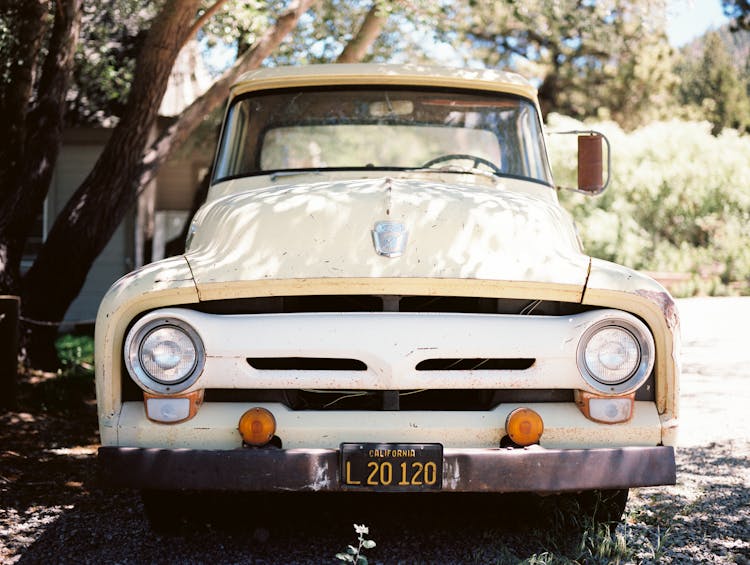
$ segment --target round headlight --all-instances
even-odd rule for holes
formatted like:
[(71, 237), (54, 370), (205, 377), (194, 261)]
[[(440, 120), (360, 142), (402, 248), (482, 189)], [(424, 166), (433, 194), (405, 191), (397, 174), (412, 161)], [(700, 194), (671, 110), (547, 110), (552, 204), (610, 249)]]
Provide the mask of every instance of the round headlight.
[(141, 365), (151, 378), (163, 384), (176, 384), (186, 379), (191, 373), (195, 366), (197, 355), (195, 345), (188, 335), (179, 328), (171, 326), (164, 326), (152, 330), (141, 343), (139, 354), (139, 360)]
[(595, 324), (584, 333), (578, 348), (578, 366), (583, 377), (598, 391), (616, 394), (629, 393), (639, 387), (648, 377), (653, 366), (654, 356), (654, 345), (652, 336), (643, 324), (624, 320), (604, 320)]
[(593, 377), (604, 384), (618, 384), (628, 379), (636, 370), (640, 361), (640, 349), (636, 340), (631, 333), (621, 327), (606, 327), (593, 335), (586, 345), (584, 352), (584, 360), (587, 368)]
[(126, 365), (131, 375), (143, 388), (159, 393), (176, 393), (186, 390), (197, 380), (203, 369), (204, 355), (202, 342), (193, 328), (180, 320), (172, 319), (156, 319), (141, 325), (136, 325), (127, 336), (125, 346), (125, 355)]

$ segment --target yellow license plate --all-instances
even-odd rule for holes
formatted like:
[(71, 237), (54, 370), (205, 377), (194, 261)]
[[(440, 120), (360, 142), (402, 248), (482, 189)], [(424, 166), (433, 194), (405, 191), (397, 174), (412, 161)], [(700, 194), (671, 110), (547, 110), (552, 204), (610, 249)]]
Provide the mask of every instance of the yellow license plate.
[(443, 445), (434, 443), (342, 443), (341, 448), (341, 483), (346, 488), (382, 491), (407, 491), (438, 490), (442, 489), (443, 469)]

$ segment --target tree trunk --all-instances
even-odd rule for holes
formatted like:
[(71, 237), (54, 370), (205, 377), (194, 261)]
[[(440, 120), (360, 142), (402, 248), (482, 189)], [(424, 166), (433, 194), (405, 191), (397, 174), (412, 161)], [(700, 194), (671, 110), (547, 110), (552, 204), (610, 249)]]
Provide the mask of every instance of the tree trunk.
[(558, 70), (556, 69), (547, 74), (538, 90), (538, 96), (542, 115), (542, 119), (546, 122), (548, 114), (559, 107), (559, 94), (560, 90)]
[(0, 171), (0, 294), (18, 294), (21, 251), (18, 244), (4, 236), (13, 217), (13, 211), (20, 197), (19, 185), (22, 179), (27, 133), (27, 114), (34, 87), (34, 82), (41, 43), (46, 30), (46, 14), (48, 1), (44, 0), (17, 0), (4, 6), (4, 23), (15, 30), (16, 34), (8, 36), (2, 43), (2, 83), (0, 87)]
[(206, 116), (226, 101), (230, 86), (238, 80), (241, 75), (251, 70), (259, 68), (261, 64), (278, 46), (297, 24), (299, 18), (318, 0), (298, 0), (279, 16), (274, 26), (268, 29), (252, 47), (238, 58), (236, 62), (202, 95), (183, 111), (172, 125), (165, 130), (143, 155), (139, 185), (144, 187), (155, 178), (159, 168), (167, 159), (171, 153), (185, 142)]
[[(26, 318), (59, 322), (82, 287), (90, 267), (136, 200), (138, 188), (150, 182), (171, 151), (182, 143), (209, 112), (223, 102), (230, 85), (246, 70), (257, 67), (280, 43), (315, 0), (300, 0), (287, 10), (251, 50), (206, 93), (183, 112), (177, 122), (146, 150), (148, 140), (171, 69), (179, 49), (196, 29), (189, 25), (201, 0), (168, 0), (153, 23), (137, 63), (134, 82), (125, 112), (94, 168), (59, 215), (36, 261), (23, 280), (23, 313)], [(36, 364), (34, 353), (52, 340), (41, 325), (33, 330), (28, 350), (32, 364)]]
[(353, 63), (360, 62), (364, 57), (372, 45), (381, 33), (388, 16), (386, 12), (376, 2), (369, 10), (360, 28), (354, 37), (346, 45), (337, 59), (336, 63)]
[[(154, 20), (136, 65), (133, 84), (125, 112), (94, 167), (57, 218), (34, 264), (23, 279), (22, 304), (24, 317), (36, 320), (58, 322), (62, 320), (67, 309), (82, 287), (90, 266), (111, 237), (125, 213), (135, 202), (141, 156), (148, 142), (175, 58), (184, 42), (201, 0), (168, 0)], [(41, 345), (32, 338), (28, 351), (32, 364), (36, 364), (33, 351)], [(31, 332), (38, 333), (39, 327)]]
[[(24, 246), (36, 217), (40, 212), (48, 191), (54, 167), (60, 150), (66, 94), (70, 80), (80, 27), (83, 0), (71, 0), (55, 5), (53, 27), (46, 46), (47, 54), (33, 95), (34, 86), (25, 80), (16, 100), (16, 112), (24, 114), (23, 134), (10, 136), (9, 141), (17, 145), (20, 156), (13, 168), (14, 182), (4, 182), (0, 215), (0, 248), (3, 252), (4, 261), (0, 261), (0, 291), (4, 294), (20, 294), (20, 265)], [(27, 57), (37, 58), (41, 42), (39, 26), (46, 9), (35, 2), (28, 6), (38, 10), (20, 14), (27, 26), (33, 29), (32, 34), (38, 40)], [(54, 347), (50, 346), (46, 354), (56, 361)], [(18, 38), (20, 42), (28, 41), (25, 33)], [(32, 109), (28, 110), (29, 101), (34, 98)]]

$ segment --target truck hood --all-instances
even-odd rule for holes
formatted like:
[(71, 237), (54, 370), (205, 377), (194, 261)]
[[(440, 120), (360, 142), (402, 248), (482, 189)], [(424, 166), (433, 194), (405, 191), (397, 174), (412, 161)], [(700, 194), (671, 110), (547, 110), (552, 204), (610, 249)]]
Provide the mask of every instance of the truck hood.
[[(450, 184), (425, 180), (379, 178), (268, 187), (226, 196), (210, 203), (196, 215), (193, 240), (186, 256), (199, 290), (205, 285), (247, 281), (335, 278), (432, 278), (513, 281), (577, 286), (583, 291), (590, 259), (582, 253), (571, 219), (550, 195), (538, 196), (530, 192), (518, 192), (502, 187)], [(409, 234), (401, 257), (388, 257), (376, 253), (373, 232), (376, 222), (400, 222)]]

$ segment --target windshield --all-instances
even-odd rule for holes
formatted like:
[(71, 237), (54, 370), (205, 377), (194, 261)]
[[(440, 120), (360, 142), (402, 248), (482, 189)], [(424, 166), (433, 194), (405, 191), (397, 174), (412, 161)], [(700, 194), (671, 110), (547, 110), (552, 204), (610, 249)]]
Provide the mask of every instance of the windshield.
[(534, 105), (529, 100), (499, 93), (477, 93), (464, 91), (357, 88), (318, 89), (271, 91), (251, 94), (236, 99), (229, 110), (217, 161), (216, 180), (281, 171), (375, 169), (407, 170), (427, 168), (456, 171), (480, 170), (492, 174), (522, 178), (552, 184), (546, 159), (538, 116)]

